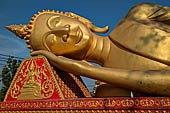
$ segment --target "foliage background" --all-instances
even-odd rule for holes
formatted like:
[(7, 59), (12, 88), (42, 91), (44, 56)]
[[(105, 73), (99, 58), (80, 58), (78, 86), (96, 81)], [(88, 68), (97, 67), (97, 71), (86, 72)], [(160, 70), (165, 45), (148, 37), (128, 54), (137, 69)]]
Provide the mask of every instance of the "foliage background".
[(3, 66), (2, 71), (0, 75), (2, 83), (2, 87), (0, 91), (0, 101), (3, 101), (6, 93), (12, 81), (15, 74), (16, 73), (19, 66), (21, 62), (21, 60), (18, 60), (13, 57), (14, 56), (8, 56), (10, 57), (6, 60), (6, 64)]

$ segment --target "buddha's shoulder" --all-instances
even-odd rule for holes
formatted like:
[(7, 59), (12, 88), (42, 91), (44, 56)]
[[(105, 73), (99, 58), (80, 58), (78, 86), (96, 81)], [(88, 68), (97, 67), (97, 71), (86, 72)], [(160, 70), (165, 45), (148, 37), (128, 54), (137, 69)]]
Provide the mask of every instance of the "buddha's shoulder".
[(151, 15), (158, 11), (163, 7), (165, 7), (157, 4), (149, 3), (141, 3), (139, 4), (138, 4), (132, 7), (129, 11), (125, 18), (138, 19), (145, 19)]

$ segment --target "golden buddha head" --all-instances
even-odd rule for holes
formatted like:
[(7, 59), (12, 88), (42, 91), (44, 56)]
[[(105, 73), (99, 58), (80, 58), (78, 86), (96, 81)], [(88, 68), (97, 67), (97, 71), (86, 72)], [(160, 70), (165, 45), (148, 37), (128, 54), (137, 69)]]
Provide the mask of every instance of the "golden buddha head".
[(47, 50), (57, 55), (63, 55), (71, 53), (79, 52), (83, 50), (88, 47), (91, 42), (92, 32), (90, 31), (93, 31), (99, 33), (106, 33), (108, 30), (108, 26), (101, 28), (94, 26), (94, 24), (90, 21), (73, 13), (69, 12), (65, 12), (65, 13), (57, 11), (57, 12), (47, 10), (49, 11), (38, 12), (38, 14), (35, 14), (32, 18), (28, 25), (16, 25), (6, 26), (6, 28), (15, 33), (18, 37), (23, 38), (25, 39), (31, 51), (36, 50)]

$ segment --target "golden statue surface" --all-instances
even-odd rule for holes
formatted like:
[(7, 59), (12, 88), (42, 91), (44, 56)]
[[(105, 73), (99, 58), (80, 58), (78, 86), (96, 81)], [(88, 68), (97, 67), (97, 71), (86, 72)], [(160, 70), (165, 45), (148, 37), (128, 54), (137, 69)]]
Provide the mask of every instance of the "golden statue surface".
[[(6, 28), (13, 32), (19, 37), (26, 40), (26, 42), (31, 50), (31, 55), (45, 55), (53, 65), (62, 70), (75, 74), (84, 76), (105, 82), (96, 89), (96, 97), (125, 96), (130, 96), (130, 91), (137, 92), (136, 95), (142, 95), (142, 93), (156, 95), (170, 96), (170, 50), (169, 52), (170, 44), (170, 8), (168, 7), (158, 5), (149, 3), (142, 3), (144, 4), (139, 4), (133, 7), (128, 13), (118, 24), (108, 36), (100, 36), (95, 34), (94, 32), (99, 33), (106, 33), (110, 27), (107, 26), (103, 28), (96, 27), (92, 22), (71, 12), (47, 11), (39, 12), (33, 16), (28, 25), (16, 25), (6, 26)], [(98, 67), (90, 65), (82, 60), (94, 62), (101, 65), (103, 67)]]

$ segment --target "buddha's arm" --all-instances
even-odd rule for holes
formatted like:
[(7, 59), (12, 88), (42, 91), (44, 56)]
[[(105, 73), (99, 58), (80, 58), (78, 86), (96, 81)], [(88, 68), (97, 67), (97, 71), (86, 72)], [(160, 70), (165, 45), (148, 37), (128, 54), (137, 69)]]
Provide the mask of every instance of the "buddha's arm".
[(148, 93), (165, 95), (170, 96), (170, 71), (155, 70), (153, 71), (140, 71), (134, 70), (136, 71), (130, 70), (125, 70), (110, 68), (102, 67), (98, 67), (90, 65), (81, 61), (74, 60), (60, 56), (57, 56), (49, 52), (42, 50), (34, 52), (33, 51), (32, 55), (43, 55), (47, 57), (53, 65), (65, 71), (70, 72), (74, 74), (81, 75), (91, 78), (103, 81), (107, 83), (115, 85), (119, 87), (125, 88), (137, 91)]

